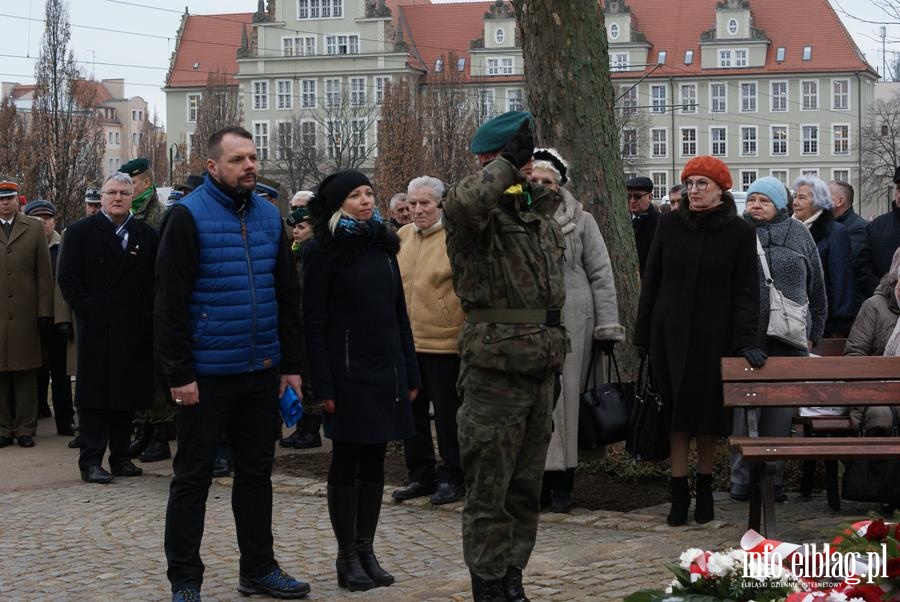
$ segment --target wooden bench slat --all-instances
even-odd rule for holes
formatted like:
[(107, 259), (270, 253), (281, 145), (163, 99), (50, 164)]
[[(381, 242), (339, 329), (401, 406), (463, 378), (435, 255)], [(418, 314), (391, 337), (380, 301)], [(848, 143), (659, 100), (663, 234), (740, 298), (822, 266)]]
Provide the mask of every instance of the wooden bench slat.
[(843, 338), (827, 338), (825, 339), (821, 339), (818, 344), (814, 346), (811, 352), (817, 355), (825, 357), (835, 357), (842, 356), (845, 348), (847, 339)]
[(746, 460), (814, 459), (853, 460), (873, 460), (878, 459), (885, 460), (887, 456), (895, 456), (900, 458), (900, 443), (890, 446), (877, 446), (873, 448), (846, 446), (836, 446), (828, 448), (813, 446), (744, 446), (740, 451)]
[(794, 418), (793, 423), (802, 425), (809, 426), (814, 433), (824, 432), (854, 431), (851, 419), (846, 416), (799, 416)]
[(762, 437), (734, 436), (729, 438), (729, 443), (732, 447), (739, 446), (756, 446), (769, 445), (807, 447), (824, 447), (847, 446), (880, 447), (894, 445), (900, 446), (900, 437), (846, 437), (824, 438), (800, 437)]
[(725, 407), (793, 407), (816, 406), (900, 405), (900, 380), (887, 380), (883, 381), (849, 382), (843, 381), (821, 382), (732, 382), (723, 384), (724, 402)]
[(744, 358), (722, 358), (722, 373), (723, 381), (814, 381), (847, 380), (851, 381), (874, 380), (888, 380), (900, 378), (900, 357), (859, 357), (846, 356), (842, 357), (795, 358), (783, 357), (769, 358), (763, 368), (753, 370)]

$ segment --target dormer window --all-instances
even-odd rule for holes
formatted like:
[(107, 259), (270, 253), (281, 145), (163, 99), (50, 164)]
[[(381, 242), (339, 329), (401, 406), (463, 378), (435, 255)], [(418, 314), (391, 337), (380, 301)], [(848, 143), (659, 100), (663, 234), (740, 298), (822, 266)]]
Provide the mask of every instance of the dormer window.
[(463, 56), (463, 58), (459, 58), (457, 61), (457, 71), (461, 72), (464, 71), (465, 67), (466, 60)]
[(727, 27), (729, 34), (733, 36), (738, 33), (739, 27), (737, 20), (732, 18), (728, 22)]
[(435, 62), (434, 71), (437, 72), (441, 72), (443, 68), (443, 58), (437, 58)]
[(616, 23), (612, 23), (609, 27), (609, 35), (610, 39), (615, 40), (619, 38), (620, 32), (620, 26)]
[(776, 51), (776, 61), (780, 63), (785, 61), (785, 52), (786, 51), (785, 47), (778, 47)]
[(693, 61), (694, 56), (694, 52), (693, 49), (689, 49), (685, 51), (684, 60), (684, 64), (687, 65), (691, 65)]
[(812, 50), (812, 46), (804, 46), (803, 50), (802, 59), (804, 61), (809, 61), (811, 60)]
[(502, 45), (505, 39), (505, 32), (503, 28), (497, 28), (495, 32), (495, 41), (498, 45)]
[(664, 65), (666, 61), (667, 55), (667, 51), (663, 50), (659, 51), (658, 55), (657, 64), (660, 65)]

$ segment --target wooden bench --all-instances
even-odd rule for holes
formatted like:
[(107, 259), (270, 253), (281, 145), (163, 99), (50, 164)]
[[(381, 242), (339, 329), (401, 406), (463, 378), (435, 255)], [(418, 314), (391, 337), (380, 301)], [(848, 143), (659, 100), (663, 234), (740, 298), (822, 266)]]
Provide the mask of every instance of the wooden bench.
[[(742, 358), (722, 358), (724, 406), (735, 410), (768, 407), (900, 405), (900, 358), (882, 357), (841, 357), (795, 358), (775, 357), (769, 359), (762, 369), (754, 369)], [(882, 459), (900, 455), (900, 438), (851, 436), (836, 438), (782, 437), (759, 437), (755, 414), (748, 415), (748, 437), (730, 437), (730, 449), (741, 453), (749, 463), (751, 473), (749, 527), (769, 537), (776, 536), (774, 494), (775, 461), (787, 459), (813, 460), (866, 459)]]

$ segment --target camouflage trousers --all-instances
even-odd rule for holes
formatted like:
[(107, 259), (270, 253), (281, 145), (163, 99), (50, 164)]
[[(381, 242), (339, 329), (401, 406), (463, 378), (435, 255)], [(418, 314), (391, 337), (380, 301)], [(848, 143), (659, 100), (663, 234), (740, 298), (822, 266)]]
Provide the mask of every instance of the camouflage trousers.
[(525, 569), (534, 545), (539, 520), (541, 483), (551, 431), (552, 400), (554, 377), (551, 373), (542, 378), (472, 367), (463, 364), (459, 381), (460, 409), (457, 416), (461, 460), (467, 492), (462, 518), (464, 559), (470, 570), (483, 579), (498, 579), (504, 576), (509, 566)]

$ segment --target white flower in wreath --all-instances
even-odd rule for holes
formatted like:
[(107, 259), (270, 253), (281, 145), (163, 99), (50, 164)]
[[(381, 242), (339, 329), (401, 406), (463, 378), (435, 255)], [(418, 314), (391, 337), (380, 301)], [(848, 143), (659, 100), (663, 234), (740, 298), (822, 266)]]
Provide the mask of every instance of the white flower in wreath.
[(673, 593), (675, 588), (680, 587), (681, 584), (678, 579), (673, 579), (670, 584), (666, 587), (665, 592), (667, 594), (671, 594)]
[(716, 552), (711, 554), (707, 562), (707, 567), (710, 574), (716, 577), (723, 577), (731, 573), (734, 566), (734, 561), (730, 553), (720, 553)]
[(696, 548), (689, 548), (679, 556), (679, 563), (682, 569), (689, 569), (692, 562), (704, 553), (703, 550)]
[(827, 602), (848, 602), (848, 599), (845, 593), (839, 592), (830, 592), (828, 597)]

